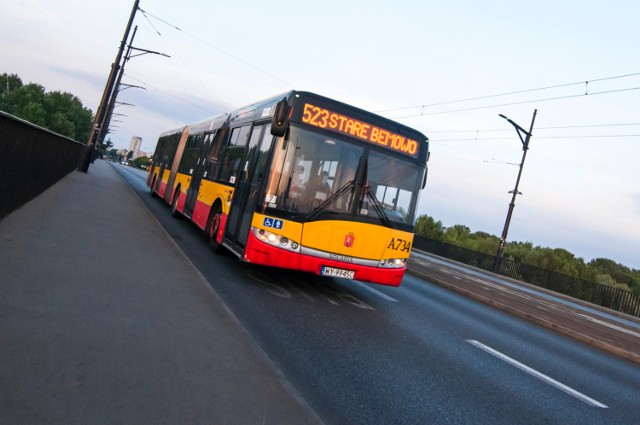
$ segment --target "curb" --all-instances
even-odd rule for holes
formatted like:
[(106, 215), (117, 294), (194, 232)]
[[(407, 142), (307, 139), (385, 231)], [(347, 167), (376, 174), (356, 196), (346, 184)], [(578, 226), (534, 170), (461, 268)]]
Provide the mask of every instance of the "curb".
[(640, 365), (640, 355), (620, 348), (606, 342), (598, 340), (567, 327), (559, 325), (537, 317), (515, 308), (488, 298), (473, 292), (460, 288), (441, 279), (435, 278), (417, 270), (408, 268), (407, 270), (412, 274), (472, 299), (517, 317), (576, 340), (634, 363)]

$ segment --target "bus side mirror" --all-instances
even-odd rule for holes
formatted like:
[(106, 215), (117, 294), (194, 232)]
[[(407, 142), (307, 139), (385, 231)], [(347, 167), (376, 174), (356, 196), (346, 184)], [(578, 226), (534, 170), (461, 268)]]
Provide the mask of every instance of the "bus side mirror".
[(287, 105), (286, 98), (284, 98), (277, 103), (272, 122), (271, 129), (271, 134), (277, 137), (281, 137), (285, 135), (288, 125), (289, 117), (292, 110), (291, 106)]

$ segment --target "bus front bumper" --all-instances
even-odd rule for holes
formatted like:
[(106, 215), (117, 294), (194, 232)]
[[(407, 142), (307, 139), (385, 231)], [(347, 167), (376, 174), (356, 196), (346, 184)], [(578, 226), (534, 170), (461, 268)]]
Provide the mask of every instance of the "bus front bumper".
[(327, 268), (348, 272), (352, 271), (354, 280), (369, 282), (396, 287), (400, 285), (407, 267), (393, 268), (373, 267), (349, 263), (311, 256), (272, 246), (256, 238), (253, 232), (249, 232), (245, 250), (242, 260), (250, 263), (308, 272), (323, 276), (323, 270)]

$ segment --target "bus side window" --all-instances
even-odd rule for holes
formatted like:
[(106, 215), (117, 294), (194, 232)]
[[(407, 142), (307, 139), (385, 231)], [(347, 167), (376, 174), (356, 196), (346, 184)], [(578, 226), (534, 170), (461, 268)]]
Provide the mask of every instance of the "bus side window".
[(206, 156), (205, 174), (205, 178), (209, 180), (215, 180), (218, 174), (220, 167), (220, 155), (229, 130), (225, 128), (223, 129), (219, 129), (215, 134), (213, 133), (206, 136), (211, 139), (209, 151)]
[(240, 169), (240, 164), (246, 148), (247, 139), (252, 125), (247, 125), (239, 128), (234, 128), (231, 133), (228, 144), (221, 156), (221, 166), (219, 175), (219, 179), (230, 183), (234, 184), (238, 176)]
[(195, 167), (198, 160), (198, 156), (202, 145), (204, 140), (203, 134), (199, 134), (195, 135), (190, 135), (187, 142), (182, 159), (179, 165), (179, 172), (182, 173), (191, 175)]

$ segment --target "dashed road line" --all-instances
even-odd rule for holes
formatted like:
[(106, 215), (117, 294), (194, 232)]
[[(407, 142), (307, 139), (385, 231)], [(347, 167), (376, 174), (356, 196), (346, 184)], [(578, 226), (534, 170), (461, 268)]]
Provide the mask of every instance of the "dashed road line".
[(501, 353), (496, 350), (481, 343), (475, 340), (465, 340), (470, 344), (492, 355), (517, 368), (543, 381), (580, 400), (589, 405), (600, 408), (607, 408), (609, 407), (581, 393), (576, 390), (561, 383), (536, 370), (529, 367)]

